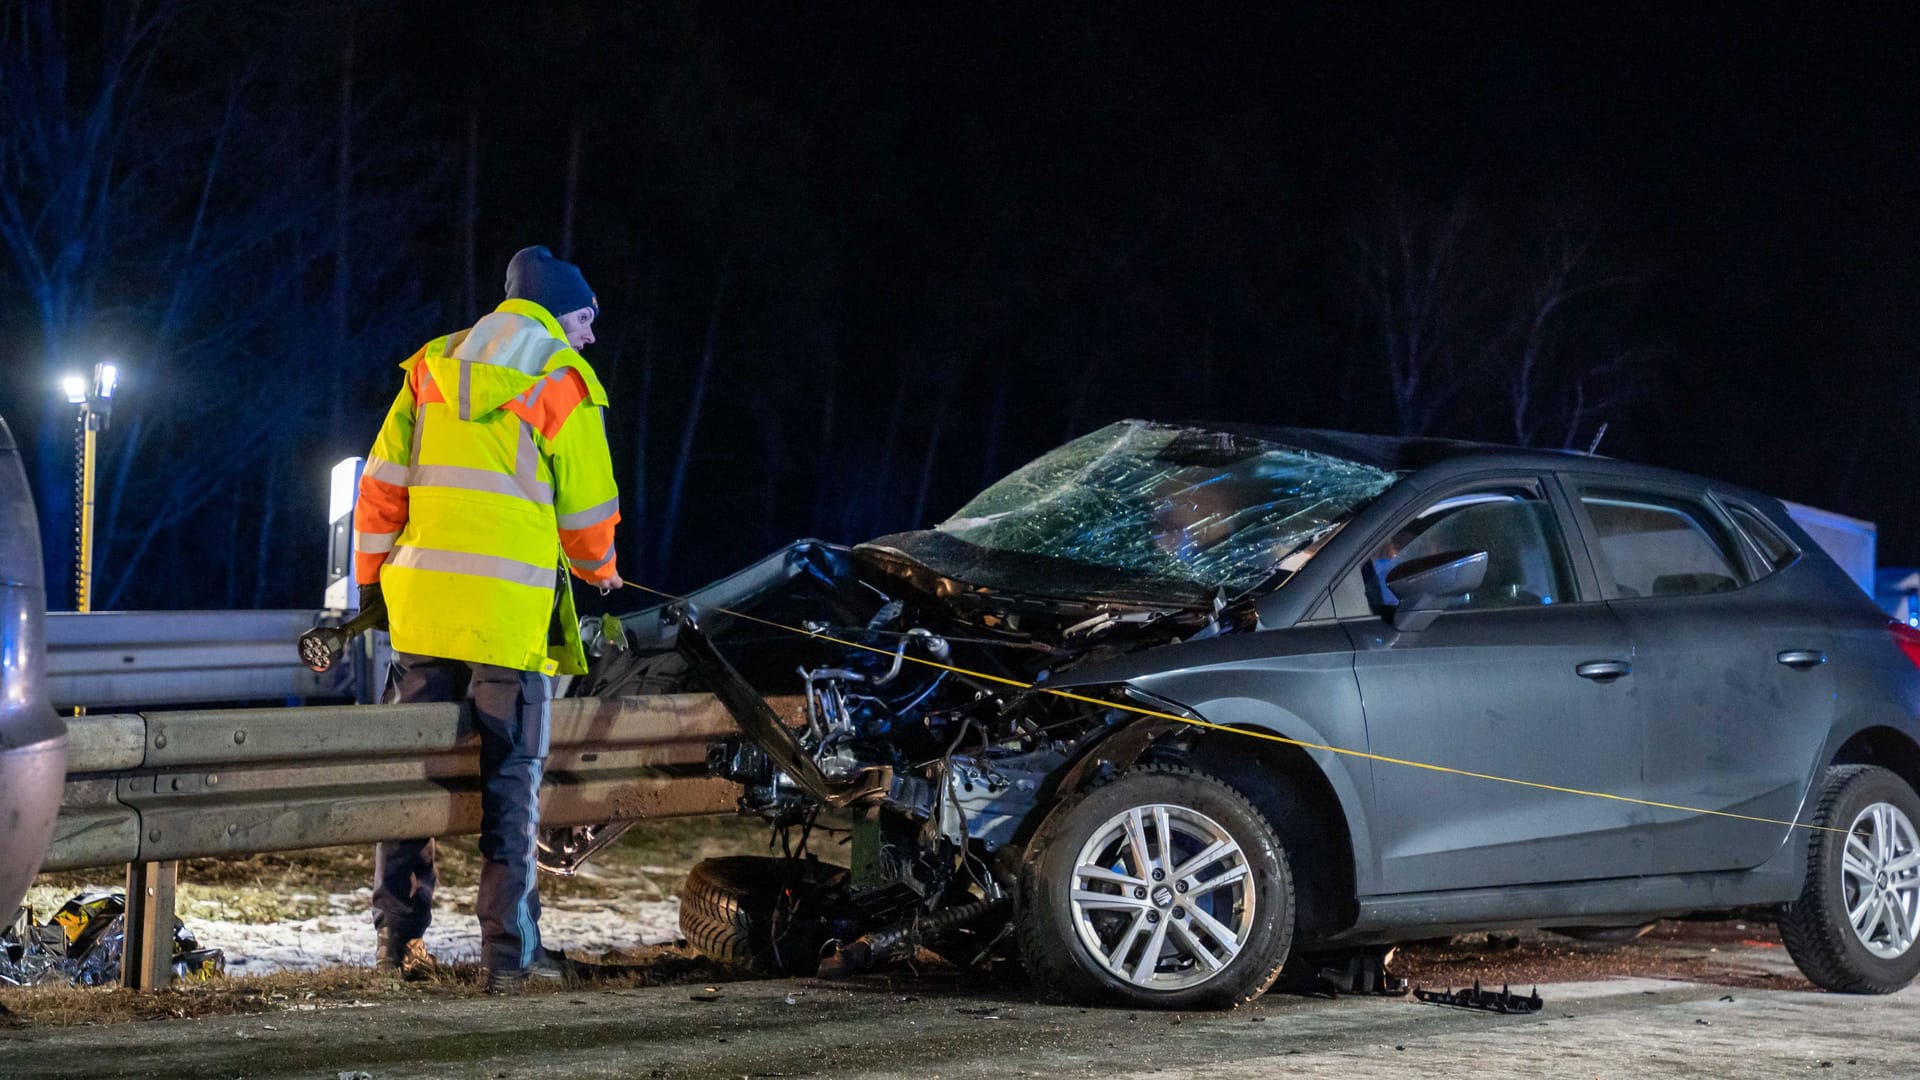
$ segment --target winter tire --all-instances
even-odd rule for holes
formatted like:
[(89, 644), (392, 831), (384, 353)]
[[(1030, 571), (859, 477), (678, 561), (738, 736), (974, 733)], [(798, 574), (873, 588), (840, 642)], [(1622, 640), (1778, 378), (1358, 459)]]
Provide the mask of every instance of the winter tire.
[(822, 950), (831, 933), (824, 911), (846, 881), (846, 870), (811, 861), (749, 856), (732, 856), (705, 860), (692, 868), (682, 889), (679, 922), (681, 933), (698, 953), (724, 966), (749, 973), (771, 975), (813, 975), (818, 969)]
[(1920, 970), (1920, 808), (1920, 796), (1896, 774), (1875, 766), (1847, 765), (1828, 769), (1818, 796), (1808, 843), (1808, 869), (1801, 896), (1780, 908), (1779, 927), (1788, 951), (1806, 978), (1824, 988), (1840, 992), (1886, 994), (1903, 989)]
[(1021, 954), (1028, 970), (1041, 985), (1068, 996), (1168, 1009), (1229, 1007), (1247, 1002), (1266, 990), (1278, 975), (1291, 945), (1295, 919), (1294, 888), (1286, 856), (1272, 826), (1247, 798), (1219, 780), (1185, 766), (1143, 766), (1058, 805), (1037, 833), (1023, 862), (1016, 919)]

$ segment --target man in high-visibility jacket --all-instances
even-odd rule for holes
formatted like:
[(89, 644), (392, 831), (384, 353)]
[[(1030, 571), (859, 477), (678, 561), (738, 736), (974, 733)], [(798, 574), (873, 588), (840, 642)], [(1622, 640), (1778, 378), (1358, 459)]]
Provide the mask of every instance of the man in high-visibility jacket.
[[(488, 992), (513, 993), (532, 975), (559, 976), (565, 960), (540, 946), (536, 881), (537, 794), (548, 748), (551, 675), (586, 671), (567, 572), (607, 591), (623, 584), (615, 564), (614, 531), (620, 515), (604, 426), (605, 391), (578, 350), (591, 343), (599, 303), (578, 269), (536, 246), (517, 252), (507, 270), (505, 302), (466, 331), (432, 340), (401, 365), (406, 376), (366, 460), (355, 513), (355, 570), (364, 606), (383, 593), (396, 657), (390, 702), (469, 701), (481, 741), (482, 793), (481, 873), (476, 908), (481, 927), (481, 960)], [(379, 844), (373, 905), (381, 937), (379, 965), (424, 978), (435, 966), (424, 944), (435, 881), (432, 839)]]

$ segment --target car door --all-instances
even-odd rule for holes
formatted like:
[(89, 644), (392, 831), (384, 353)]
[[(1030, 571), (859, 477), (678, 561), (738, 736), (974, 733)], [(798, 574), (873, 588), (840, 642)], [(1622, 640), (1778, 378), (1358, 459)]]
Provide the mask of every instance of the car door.
[[(1764, 537), (1776, 555), (1764, 555), (1706, 490), (1597, 479), (1574, 481), (1577, 515), (1603, 591), (1633, 640), (1635, 686), (1647, 736), (1647, 798), (1712, 813), (1663, 808), (1652, 810), (1653, 873), (1677, 873), (1750, 868), (1767, 860), (1785, 841), (1789, 826), (1748, 819), (1794, 820), (1806, 791), (1810, 769), (1835, 717), (1834, 634), (1820, 607), (1796, 588), (1793, 551), (1776, 531)], [(1751, 528), (1766, 528), (1749, 507)]]
[[(1397, 893), (1633, 876), (1647, 871), (1646, 810), (1636, 804), (1568, 793), (1564, 788), (1637, 796), (1641, 791), (1642, 733), (1632, 694), (1634, 657), (1623, 625), (1594, 591), (1591, 569), (1575, 546), (1569, 506), (1547, 475), (1493, 477), (1439, 492), (1385, 534), (1372, 557), (1361, 561), (1340, 583), (1335, 599), (1352, 640), (1370, 751), (1382, 757), (1374, 762), (1375, 835), (1384, 893)], [(1384, 579), (1400, 562), (1453, 551), (1487, 551), (1488, 573), (1480, 590), (1461, 598), (1422, 631), (1396, 631), (1388, 615), (1396, 601)], [(1516, 785), (1462, 771), (1529, 782)]]

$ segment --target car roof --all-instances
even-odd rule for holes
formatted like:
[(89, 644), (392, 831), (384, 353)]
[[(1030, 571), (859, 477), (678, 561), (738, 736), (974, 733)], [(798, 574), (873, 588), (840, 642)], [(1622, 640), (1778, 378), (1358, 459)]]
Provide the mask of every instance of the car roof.
[(1560, 471), (1607, 477), (1618, 481), (1710, 488), (1751, 501), (1772, 501), (1770, 496), (1690, 473), (1569, 450), (1540, 450), (1493, 443), (1438, 438), (1378, 435), (1309, 428), (1236, 424), (1194, 423), (1190, 426), (1266, 441), (1348, 460), (1393, 472), (1421, 475), (1423, 481), (1501, 468)]
[(1556, 458), (1565, 457), (1561, 452), (1533, 451), (1497, 444), (1439, 438), (1375, 435), (1309, 428), (1230, 424), (1198, 424), (1191, 425), (1329, 455), (1391, 471), (1408, 472), (1446, 461), (1489, 454), (1535, 454)]

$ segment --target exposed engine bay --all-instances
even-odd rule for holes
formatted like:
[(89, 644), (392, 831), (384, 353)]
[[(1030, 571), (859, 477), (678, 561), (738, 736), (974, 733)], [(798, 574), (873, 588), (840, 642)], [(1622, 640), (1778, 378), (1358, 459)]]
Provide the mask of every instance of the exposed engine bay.
[[(740, 732), (711, 746), (707, 771), (742, 785), (741, 809), (769, 822), (781, 860), (717, 860), (688, 879), (681, 929), (707, 955), (783, 970), (807, 970), (828, 942), (840, 945), (827, 962), (852, 968), (967, 935), (970, 962), (994, 954), (1033, 837), (1055, 806), (1122, 768), (1181, 764), (1196, 733), (1178, 704), (1154, 700), (1100, 665), (1136, 652), (1258, 628), (1257, 599), (1282, 586), (1366, 503), (1392, 483), (1396, 474), (1325, 452), (1229, 431), (1125, 420), (1066, 444), (989, 487), (936, 528), (889, 535), (852, 547), (803, 540), (721, 581), (643, 611), (586, 625), (591, 673), (569, 688), (577, 696), (712, 693), (735, 719)], [(1101, 878), (1086, 918), (1106, 953), (1137, 948), (1128, 909), (1147, 891), (1127, 877), (1127, 898), (1110, 898), (1122, 875), (1099, 867), (1139, 861), (1147, 843), (1136, 825), (1131, 857), (1089, 851), (1086, 871)], [(565, 872), (618, 833), (619, 824), (543, 837), (543, 865)], [(1160, 965), (1158, 940), (1138, 964), (1177, 979), (1235, 953), (1247, 935), (1216, 923), (1212, 951)], [(1165, 820), (1149, 827), (1166, 860), (1229, 850), (1205, 826), (1179, 842)], [(845, 850), (827, 863), (814, 859), (822, 832)], [(740, 940), (740, 926), (764, 926), (758, 939)], [(1180, 884), (1214, 888), (1211, 877)]]
[[(960, 586), (888, 547), (884, 540), (850, 549), (806, 540), (686, 599), (589, 627), (595, 672), (571, 692), (599, 696), (702, 691), (716, 694), (741, 723), (742, 733), (710, 747), (709, 771), (743, 785), (742, 810), (765, 818), (785, 853), (800, 859), (817, 849), (817, 832), (848, 830), (852, 871), (836, 933), (912, 921), (921, 945), (935, 928), (961, 928), (955, 919), (927, 920), (933, 913), (954, 912), (974, 923), (1003, 908), (1015, 874), (1006, 861), (1036, 824), (1037, 813), (1084, 750), (1139, 715), (1029, 688), (1096, 659), (1219, 630), (1221, 624), (1204, 595), (1194, 606), (1152, 605), (1115, 598), (1048, 602)], [(797, 690), (803, 703), (799, 716), (778, 716), (766, 700)]]

